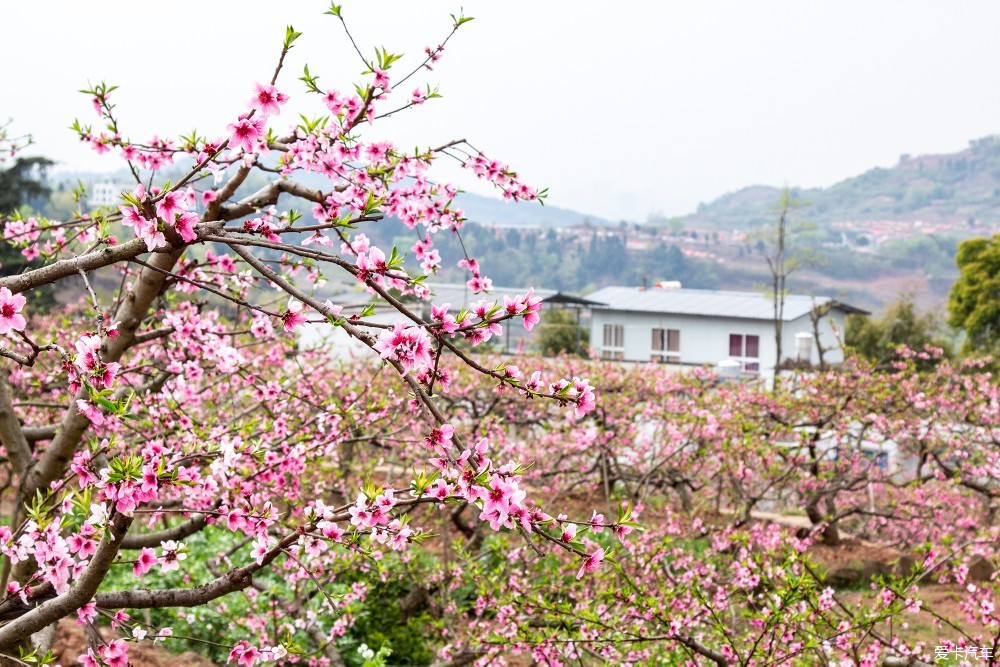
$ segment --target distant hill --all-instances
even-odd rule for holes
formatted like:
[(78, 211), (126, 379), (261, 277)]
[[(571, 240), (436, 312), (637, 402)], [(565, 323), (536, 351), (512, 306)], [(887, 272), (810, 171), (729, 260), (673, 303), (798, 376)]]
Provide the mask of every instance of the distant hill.
[[(963, 222), (975, 227), (977, 222), (991, 228), (1000, 223), (1000, 136), (991, 136), (971, 141), (967, 149), (954, 153), (913, 157), (904, 154), (893, 168), (875, 168), (827, 188), (813, 189), (793, 189), (793, 194), (811, 204), (803, 216), (816, 223), (880, 220), (915, 221), (931, 224)], [(685, 226), (698, 228), (741, 229), (757, 226), (773, 218), (773, 208), (780, 192), (779, 188), (759, 185), (745, 188), (701, 205), (695, 213), (683, 217)]]
[(602, 218), (572, 210), (556, 207), (547, 204), (543, 206), (537, 203), (523, 202), (515, 204), (492, 198), (469, 193), (463, 193), (458, 196), (458, 203), (465, 212), (469, 220), (487, 225), (530, 227), (568, 227), (583, 224), (587, 222), (597, 226), (607, 226), (613, 224)]
[[(527, 202), (511, 203), (498, 198), (463, 192), (457, 198), (458, 205), (465, 211), (467, 218), (471, 221), (490, 226), (532, 228), (562, 228), (589, 223), (595, 226), (608, 226), (613, 223), (600, 217), (546, 204)], [(126, 170), (113, 173), (101, 173), (66, 171), (58, 171), (51, 175), (52, 185), (74, 186), (79, 180), (86, 185), (112, 180), (126, 184), (132, 179)], [(328, 179), (316, 174), (297, 173), (294, 178), (310, 187), (322, 188), (328, 186)], [(176, 166), (164, 173), (169, 177), (178, 177), (189, 167), (189, 161), (179, 159)], [(264, 184), (255, 181), (241, 190), (241, 194), (252, 187)]]
[[(601, 226), (611, 225), (609, 221), (598, 217), (571, 210), (538, 203), (526, 202), (511, 203), (496, 197), (489, 197), (462, 191), (456, 199), (458, 206), (465, 211), (466, 216), (470, 221), (490, 226), (505, 227), (535, 227), (543, 229), (569, 227), (582, 224), (588, 221), (594, 225)], [(294, 179), (313, 187), (319, 188), (328, 187), (328, 179), (320, 175), (308, 173), (296, 173)]]
[[(816, 224), (809, 230), (799, 228), (789, 240), (790, 251), (805, 250), (817, 260), (797, 270), (790, 285), (797, 292), (830, 295), (875, 310), (905, 290), (926, 306), (941, 306), (957, 273), (953, 257), (962, 238), (1000, 233), (1000, 136), (972, 141), (966, 150), (944, 155), (903, 156), (893, 168), (876, 168), (827, 188), (793, 189), (794, 196), (811, 204), (794, 216)], [(684, 217), (637, 224), (615, 223), (572, 210), (529, 203), (512, 204), (471, 193), (462, 193), (457, 201), (471, 222), (464, 235), (469, 252), (486, 260), (496, 284), (528, 284), (580, 293), (609, 284), (637, 284), (656, 279), (678, 280), (690, 287), (758, 290), (769, 281), (760, 226), (773, 223), (780, 188), (757, 184), (722, 196)], [(388, 220), (366, 231), (381, 245), (408, 250), (414, 235), (396, 221)], [(445, 263), (440, 280), (462, 280), (462, 272), (453, 267), (463, 250), (445, 235), (438, 239)], [(55, 180), (92, 182), (105, 179), (107, 175), (55, 174)], [(325, 187), (325, 178), (301, 173), (295, 177), (314, 187)], [(264, 184), (262, 180), (245, 182), (238, 194), (245, 195)]]

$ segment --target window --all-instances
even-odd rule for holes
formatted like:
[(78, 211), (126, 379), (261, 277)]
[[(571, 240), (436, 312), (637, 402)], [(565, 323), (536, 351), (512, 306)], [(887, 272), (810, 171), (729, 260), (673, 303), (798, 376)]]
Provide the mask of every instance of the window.
[(624, 348), (624, 329), (623, 325), (605, 324), (603, 330), (604, 334), (603, 347), (607, 347)]
[(603, 339), (601, 355), (602, 359), (624, 360), (624, 325), (605, 324), (603, 328)]
[(753, 372), (758, 372), (760, 369), (759, 359), (760, 355), (760, 340), (758, 335), (742, 334), (730, 334), (729, 341), (729, 356), (734, 358), (740, 361), (744, 371)]
[(653, 328), (652, 331), (652, 342), (651, 344), (653, 361), (658, 361), (662, 363), (680, 363), (680, 331), (676, 329)]

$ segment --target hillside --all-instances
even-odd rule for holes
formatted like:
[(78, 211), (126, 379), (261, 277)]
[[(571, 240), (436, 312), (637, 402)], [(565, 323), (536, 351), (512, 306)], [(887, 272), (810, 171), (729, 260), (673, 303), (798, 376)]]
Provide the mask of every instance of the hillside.
[[(793, 291), (832, 295), (875, 310), (902, 292), (910, 292), (923, 306), (942, 305), (955, 278), (954, 254), (961, 239), (1000, 232), (1000, 136), (972, 141), (966, 150), (944, 155), (903, 156), (893, 168), (876, 168), (826, 188), (792, 190), (795, 197), (810, 204), (794, 212), (790, 247), (807, 253), (817, 260), (801, 268), (789, 283)], [(768, 281), (765, 251), (768, 224), (773, 223), (780, 189), (759, 184), (720, 197), (687, 216), (638, 224), (615, 223), (569, 209), (533, 204), (514, 204), (465, 192), (458, 197), (471, 223), (465, 232), (469, 251), (486, 259), (496, 284), (527, 285), (579, 292), (611, 284), (635, 284), (662, 279), (677, 280), (690, 287), (758, 290)], [(381, 243), (408, 251), (414, 235), (389, 219), (367, 231)], [(461, 255), (456, 243), (440, 238), (445, 265), (440, 280), (462, 280), (462, 274), (453, 265)], [(79, 178), (86, 183), (106, 179), (107, 175), (57, 174), (64, 187)], [(324, 183), (319, 177), (307, 175), (298, 177), (319, 188)], [(263, 182), (247, 181), (239, 194), (251, 192)], [(816, 224), (805, 230), (798, 223), (804, 219)]]
[(512, 204), (501, 200), (469, 193), (461, 193), (458, 197), (458, 203), (464, 209), (469, 220), (488, 225), (520, 227), (567, 227), (590, 223), (594, 225), (605, 226), (612, 223), (599, 217), (549, 205), (542, 206), (529, 203)]
[[(875, 168), (827, 188), (811, 189), (793, 189), (793, 195), (809, 202), (808, 219), (817, 223), (854, 222), (881, 220), (920, 222), (931, 225), (945, 224), (990, 227), (1000, 224), (1000, 137), (993, 136), (971, 141), (968, 148), (955, 153), (912, 157), (905, 154), (893, 168)], [(745, 229), (756, 226), (773, 217), (772, 210), (780, 192), (779, 188), (759, 185), (745, 188), (700, 206), (696, 212), (683, 218), (685, 226), (723, 229)]]
[[(483, 224), (500, 227), (541, 228), (562, 228), (585, 224), (604, 226), (612, 223), (600, 217), (560, 207), (528, 203), (512, 204), (501, 199), (462, 191), (457, 198), (457, 203), (466, 213), (469, 220)], [(122, 190), (130, 187), (131, 178), (127, 171), (112, 173), (98, 173), (61, 170), (51, 175), (50, 184), (57, 192), (66, 191), (76, 185), (78, 181), (90, 186), (96, 183), (111, 181), (121, 183)], [(314, 174), (297, 174), (295, 179), (311, 187), (322, 188), (327, 184), (327, 178)], [(178, 160), (175, 166), (165, 172), (168, 176), (178, 178), (190, 167), (190, 160)], [(263, 177), (252, 179), (242, 188), (241, 193), (248, 192), (264, 183)]]

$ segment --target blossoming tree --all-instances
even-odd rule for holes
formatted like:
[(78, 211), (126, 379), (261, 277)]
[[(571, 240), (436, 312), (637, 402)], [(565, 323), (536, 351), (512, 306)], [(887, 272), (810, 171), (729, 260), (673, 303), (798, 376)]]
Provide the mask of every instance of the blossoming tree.
[[(454, 187), (433, 179), (435, 161), (454, 160), (514, 201), (541, 198), (508, 167), (462, 141), (408, 152), (370, 134), (385, 116), (414, 111), (437, 94), (417, 81), (442, 55), (450, 35), (400, 74), (404, 60), (384, 49), (360, 58), (363, 80), (351, 93), (326, 88), (306, 66), (297, 84), (287, 83), (286, 60), (300, 34), (288, 27), (272, 77), (247, 86), (249, 101), (225, 128), (204, 136), (131, 140), (115, 110), (115, 87), (99, 84), (88, 91), (99, 122), (74, 124), (82, 141), (122, 162), (135, 180), (116, 205), (60, 221), (12, 215), (3, 220), (3, 239), (42, 266), (0, 278), (0, 508), (8, 518), (0, 527), (0, 660), (43, 663), (56, 621), (108, 627), (114, 634), (93, 633), (82, 663), (123, 666), (150, 641), (196, 642), (219, 661), (383, 665), (390, 651), (404, 663), (499, 664), (512, 654), (544, 664), (927, 665), (933, 658), (926, 641), (898, 634), (914, 614), (930, 615), (943, 649), (997, 651), (996, 512), (1000, 489), (1000, 395), (978, 362), (916, 370), (922, 353), (904, 350), (892, 371), (879, 372), (861, 362), (792, 378), (778, 393), (743, 383), (722, 384), (706, 370), (679, 375), (659, 366), (629, 368), (575, 358), (498, 360), (469, 352), (513, 326), (534, 327), (541, 304), (532, 293), (493, 296), (484, 265), (468, 254), (459, 261), (478, 300), (464, 309), (438, 302), (424, 282), (443, 262), (434, 239), (463, 230)], [(819, 548), (835, 548), (848, 534), (903, 553), (910, 561), (844, 590), (813, 557)], [(367, 359), (345, 361), (324, 348), (304, 349), (295, 338), (306, 325), (342, 331), (368, 351)], [(413, 233), (410, 248), (376, 247), (364, 232), (391, 216)], [(931, 583), (968, 591), (957, 616), (938, 612), (921, 591)], [(45, 284), (79, 296), (60, 313), (42, 312), (24, 294)], [(335, 302), (323, 283), (338, 274), (362, 291), (366, 306)], [(908, 469), (884, 469), (868, 449), (892, 441)], [(297, 89), (318, 113), (284, 124), (286, 104)], [(805, 514), (793, 529), (765, 519), (784, 512)], [(25, 144), (0, 130), (0, 157)], [(585, 378), (600, 377), (600, 401)]]
[[(539, 319), (540, 300), (530, 292), (496, 299), (476, 258), (463, 257), (471, 291), (484, 297), (468, 310), (437, 303), (422, 281), (440, 266), (434, 235), (460, 232), (464, 217), (455, 205), (456, 187), (431, 179), (436, 160), (454, 160), (516, 202), (540, 198), (512, 169), (461, 140), (412, 152), (364, 136), (386, 116), (413, 109), (438, 95), (428, 86), (409, 87), (440, 58), (452, 34), (470, 18), (456, 16), (450, 34), (399, 76), (400, 56), (378, 48), (371, 58), (358, 51), (365, 79), (350, 92), (324, 88), (306, 66), (301, 86), (319, 113), (296, 124), (279, 120), (293, 87), (283, 82), (286, 58), (301, 34), (288, 27), (271, 78), (248, 87), (249, 102), (224, 130), (174, 139), (132, 140), (115, 112), (114, 87), (102, 83), (88, 90), (99, 123), (74, 123), (82, 141), (124, 161), (136, 184), (118, 206), (59, 221), (13, 215), (3, 223), (4, 241), (46, 261), (42, 267), (0, 279), (0, 354), (5, 362), (0, 384), (0, 438), (4, 449), (9, 521), (0, 531), (5, 596), (0, 605), (0, 652), (37, 661), (47, 642), (43, 631), (68, 614), (88, 623), (103, 614), (133, 638), (170, 632), (136, 623), (125, 610), (205, 606), (236, 590), (253, 589), (262, 571), (275, 568), (323, 593), (330, 554), (353, 554), (376, 560), (383, 550), (404, 550), (425, 536), (410, 514), (418, 505), (462, 497), (493, 530), (516, 530), (525, 540), (568, 548), (539, 528), (551, 522), (519, 486), (522, 464), (488, 458), (489, 441), (449, 425), (434, 396), (447, 389), (449, 357), (490, 379), (499, 390), (556, 402), (577, 418), (593, 408), (595, 393), (586, 379), (558, 379), (508, 366), (484, 367), (456, 344), (463, 339), (475, 347), (516, 323), (530, 329)], [(322, 469), (349, 460), (340, 450), (415, 421), (426, 434), (423, 461), (411, 478), (336, 490)], [(295, 353), (286, 341), (307, 321), (344, 330), (402, 378), (406, 390), (391, 397), (338, 385), (328, 357)], [(143, 587), (150, 570), (175, 571), (189, 554), (182, 541), (209, 528), (238, 536), (222, 559), (201, 568), (205, 578), (162, 589)], [(399, 315), (389, 327), (370, 319), (371, 308), (354, 310), (320, 297), (317, 288), (328, 271), (341, 272)], [(53, 283), (68, 285), (82, 296), (82, 308), (45, 320), (21, 294), (30, 288)], [(414, 231), (413, 267), (399, 250), (374, 247), (362, 231), (390, 215)], [(287, 655), (286, 644), (258, 645), (250, 631), (230, 652), (243, 665)], [(86, 659), (92, 664), (126, 664), (125, 643), (117, 640), (92, 648)], [(339, 662), (328, 622), (318, 621), (298, 629), (315, 636), (326, 661)], [(433, 303), (427, 320), (403, 302), (411, 297)], [(583, 570), (594, 571), (604, 552), (583, 554)], [(324, 187), (305, 185), (300, 176), (322, 177)], [(303, 600), (293, 596), (281, 603), (300, 610)], [(336, 4), (326, 14), (343, 21)], [(328, 599), (328, 613), (342, 603)], [(294, 206), (309, 208), (309, 221)]]
[[(496, 660), (516, 652), (544, 664), (598, 659), (617, 664), (925, 665), (934, 663), (936, 648), (951, 655), (993, 654), (997, 648), (996, 524), (998, 389), (979, 361), (916, 371), (929, 352), (904, 351), (890, 373), (852, 360), (839, 369), (792, 378), (778, 394), (750, 384), (721, 382), (701, 370), (683, 376), (658, 366), (632, 368), (563, 359), (560, 364), (580, 364), (602, 380), (598, 407), (583, 419), (567, 422), (538, 402), (527, 411), (467, 387), (446, 408), (491, 431), (491, 444), (508, 456), (531, 450), (539, 464), (524, 474), (525, 485), (559, 497), (576, 496), (596, 506), (588, 522), (557, 515), (558, 537), (586, 552), (598, 545), (614, 555), (618, 565), (575, 580), (564, 573), (565, 563), (511, 540), (492, 558), (475, 551), (461, 563), (464, 572), (480, 583), (476, 596), (460, 608), (473, 627), (452, 635), (454, 646), (474, 647)], [(816, 558), (840, 550), (847, 540), (884, 554), (861, 570), (846, 569), (852, 580)], [(627, 525), (602, 529), (620, 511), (641, 515), (645, 531), (635, 532)], [(939, 586), (962, 600), (959, 610), (938, 609)], [(890, 444), (898, 449), (884, 465), (875, 454)], [(462, 576), (444, 577), (454, 601)], [(933, 628), (917, 639), (906, 629), (923, 624)], [(436, 593), (446, 585), (433, 578)]]

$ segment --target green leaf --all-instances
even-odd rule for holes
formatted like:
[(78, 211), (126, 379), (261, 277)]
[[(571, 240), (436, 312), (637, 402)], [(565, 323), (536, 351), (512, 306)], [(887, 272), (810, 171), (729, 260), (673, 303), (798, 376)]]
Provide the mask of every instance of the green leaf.
[(96, 403), (110, 412), (113, 413), (116, 411), (116, 405), (112, 402), (104, 398), (100, 397), (95, 397), (95, 403)]
[(311, 134), (317, 130), (325, 127), (329, 120), (329, 116), (324, 116), (310, 119), (300, 113), (300, 117), (303, 121), (299, 126), (306, 134)]
[(296, 39), (302, 35), (302, 33), (295, 31), (291, 25), (286, 26), (286, 32), (284, 45), (284, 49), (287, 50), (291, 48), (293, 43)]
[(403, 57), (402, 54), (397, 54), (389, 53), (383, 46), (382, 48), (376, 47), (375, 51), (376, 53), (376, 61), (381, 69), (385, 70), (390, 68), (393, 63)]
[(342, 19), (341, 11), (343, 6), (332, 3), (331, 2), (330, 8), (323, 14), (328, 15), (332, 15)]
[(398, 253), (397, 247), (393, 245), (390, 257), (387, 263), (388, 270), (399, 269), (402, 267), (405, 256)]
[(307, 88), (311, 92), (320, 93), (322, 92), (317, 85), (318, 76), (312, 76), (309, 71), (308, 65), (304, 65), (304, 75), (298, 79), (304, 82)]

